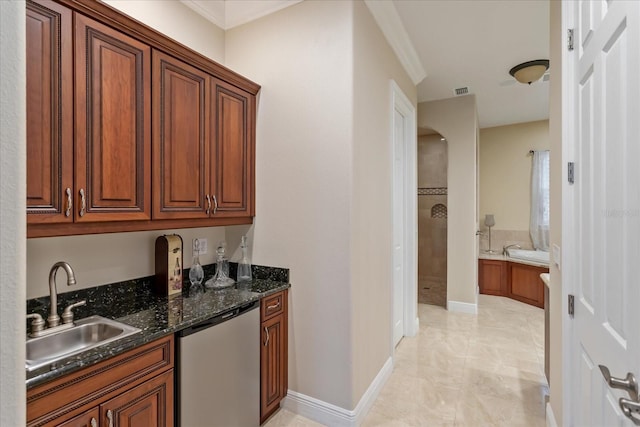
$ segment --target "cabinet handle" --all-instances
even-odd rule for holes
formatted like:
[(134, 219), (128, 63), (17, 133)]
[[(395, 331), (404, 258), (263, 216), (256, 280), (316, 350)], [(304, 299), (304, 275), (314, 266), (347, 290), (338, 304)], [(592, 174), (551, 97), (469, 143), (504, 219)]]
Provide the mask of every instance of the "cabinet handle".
[(108, 427), (113, 427), (113, 414), (111, 410), (107, 410), (107, 411), (106, 415), (109, 422)]
[(96, 419), (93, 416), (90, 421), (90, 426), (93, 427), (98, 427)]
[(217, 211), (218, 207), (218, 204), (217, 199), (215, 195), (213, 195), (214, 207), (213, 214), (215, 215)]
[(86, 211), (86, 197), (84, 189), (80, 188), (79, 192), (81, 199), (81, 207), (79, 213), (80, 217), (83, 217)]
[(280, 301), (277, 302), (277, 303), (273, 305), (267, 306), (267, 310), (277, 309), (280, 305)]
[(65, 192), (67, 197), (67, 206), (65, 212), (65, 216), (68, 217), (71, 215), (72, 203), (72, 195), (71, 190), (70, 188), (66, 188)]
[(266, 334), (266, 339), (264, 344), (265, 348), (268, 344), (269, 342), (269, 332), (267, 327), (265, 325), (264, 330)]
[(206, 214), (209, 215), (211, 210), (211, 199), (209, 195), (208, 194), (206, 195), (207, 205)]

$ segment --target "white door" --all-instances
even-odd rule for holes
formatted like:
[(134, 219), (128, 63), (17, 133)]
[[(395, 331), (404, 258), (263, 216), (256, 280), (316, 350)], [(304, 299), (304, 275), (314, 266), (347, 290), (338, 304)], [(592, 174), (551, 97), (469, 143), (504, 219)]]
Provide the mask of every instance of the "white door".
[[(612, 376), (623, 378), (630, 372), (640, 379), (640, 0), (624, 1), (583, 0), (567, 3), (562, 11), (566, 14), (565, 25), (574, 23), (574, 50), (565, 54), (568, 67), (563, 84), (567, 84), (571, 113), (565, 160), (575, 162), (575, 184), (570, 185), (564, 177), (563, 191), (564, 205), (563, 226), (566, 252), (564, 256), (563, 282), (575, 297), (575, 317), (568, 328), (571, 345), (567, 357), (570, 380), (567, 397), (570, 405), (569, 424), (575, 426), (631, 426), (635, 423), (622, 412), (620, 398), (628, 399), (624, 407), (634, 407), (629, 392), (609, 387), (605, 381), (599, 365), (609, 367)], [(634, 415), (640, 426), (640, 412)]]
[(405, 244), (404, 240), (405, 230), (404, 211), (405, 205), (404, 194), (405, 182), (404, 177), (405, 143), (405, 117), (394, 107), (393, 134), (393, 345), (396, 346), (404, 335), (404, 306), (405, 272), (404, 266), (405, 262), (404, 249)]

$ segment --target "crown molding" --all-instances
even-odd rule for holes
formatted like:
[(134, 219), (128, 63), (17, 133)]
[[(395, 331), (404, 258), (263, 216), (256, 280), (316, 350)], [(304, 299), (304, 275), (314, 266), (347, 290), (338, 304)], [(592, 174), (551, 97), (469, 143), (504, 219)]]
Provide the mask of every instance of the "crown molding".
[(225, 0), (179, 0), (185, 5), (197, 13), (224, 30), (228, 30), (232, 28), (260, 18), (297, 3), (303, 0), (247, 0), (232, 2)]
[(228, 1), (225, 2), (226, 8), (225, 12), (226, 24), (225, 30), (233, 28), (252, 21), (298, 3), (303, 0), (244, 0), (232, 2)]
[(415, 85), (418, 85), (427, 75), (410, 38), (392, 1), (386, 0), (365, 0), (365, 3), (369, 9), (378, 25), (401, 63)]
[(204, 1), (200, 0), (179, 0), (185, 5), (217, 26), (224, 30), (226, 29), (225, 4), (225, 0)]

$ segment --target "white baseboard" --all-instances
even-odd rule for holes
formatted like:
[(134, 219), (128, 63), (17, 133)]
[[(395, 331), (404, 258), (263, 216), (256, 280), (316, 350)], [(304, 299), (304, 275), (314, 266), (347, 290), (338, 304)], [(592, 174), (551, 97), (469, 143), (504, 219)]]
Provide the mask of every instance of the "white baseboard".
[(549, 427), (558, 427), (555, 418), (552, 408), (549, 402), (547, 402), (546, 405), (546, 426)]
[(306, 395), (290, 390), (283, 401), (283, 407), (290, 411), (327, 426), (346, 427), (356, 426), (360, 425), (371, 408), (382, 388), (392, 373), (393, 367), (393, 362), (389, 357), (362, 397), (354, 410), (348, 410)]
[(458, 312), (472, 314), (477, 314), (478, 312), (477, 304), (468, 303), (453, 301), (447, 301), (447, 310), (454, 312)]

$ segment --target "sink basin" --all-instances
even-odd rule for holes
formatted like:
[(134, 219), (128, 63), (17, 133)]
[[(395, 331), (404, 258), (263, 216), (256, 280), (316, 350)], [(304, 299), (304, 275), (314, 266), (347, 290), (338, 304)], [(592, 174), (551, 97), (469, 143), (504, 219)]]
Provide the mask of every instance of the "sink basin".
[(46, 365), (54, 363), (62, 359), (139, 332), (140, 329), (109, 319), (99, 316), (92, 316), (76, 321), (74, 327), (53, 334), (27, 340), (26, 347), (26, 370), (31, 371)]

